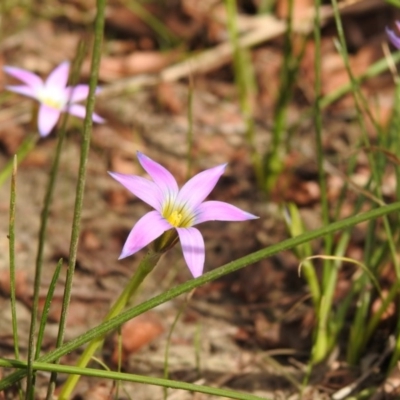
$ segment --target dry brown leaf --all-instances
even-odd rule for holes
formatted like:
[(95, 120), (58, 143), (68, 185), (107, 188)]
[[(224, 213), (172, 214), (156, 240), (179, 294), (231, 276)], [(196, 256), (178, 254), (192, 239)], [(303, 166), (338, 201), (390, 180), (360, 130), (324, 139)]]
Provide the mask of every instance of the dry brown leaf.
[(167, 111), (173, 114), (178, 115), (183, 113), (184, 106), (175, 88), (174, 83), (162, 82), (157, 87), (157, 98), (161, 106)]
[[(293, 16), (294, 20), (303, 18), (309, 16), (311, 10), (313, 6), (314, 2), (313, 0), (297, 0), (293, 2)], [(289, 11), (289, 0), (278, 0), (276, 4), (276, 13), (278, 17), (284, 19), (288, 17)]]
[[(158, 72), (175, 60), (179, 54), (175, 53), (162, 53), (155, 51), (138, 51), (129, 55), (121, 57), (102, 57), (99, 74), (99, 79), (103, 81), (110, 81), (143, 73), (145, 74)], [(90, 59), (86, 59), (82, 68), (82, 73), (85, 77), (89, 76), (91, 63)]]
[[(121, 353), (122, 360), (125, 360), (130, 354), (135, 352), (151, 342), (163, 333), (164, 329), (160, 320), (156, 314), (149, 312), (136, 317), (123, 325), (121, 330), (122, 340), (122, 355)], [(112, 360), (116, 365), (119, 359), (118, 338), (115, 336), (114, 342), (115, 344), (112, 356)]]

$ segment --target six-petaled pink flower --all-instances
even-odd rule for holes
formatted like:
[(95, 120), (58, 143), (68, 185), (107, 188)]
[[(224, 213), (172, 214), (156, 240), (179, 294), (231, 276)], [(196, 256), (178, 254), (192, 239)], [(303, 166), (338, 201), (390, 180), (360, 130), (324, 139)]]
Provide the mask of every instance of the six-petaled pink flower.
[[(38, 128), (39, 132), (42, 137), (47, 136), (55, 126), (62, 112), (67, 112), (77, 117), (84, 118), (86, 114), (86, 110), (84, 106), (76, 103), (87, 98), (89, 91), (89, 86), (84, 84), (73, 86), (67, 86), (70, 65), (69, 62), (63, 62), (52, 71), (45, 82), (37, 75), (29, 71), (15, 67), (5, 66), (4, 71), (15, 78), (23, 82), (26, 85), (6, 86), (7, 90), (33, 98), (40, 102), (38, 117)], [(95, 113), (92, 116), (93, 121), (101, 123), (105, 120)]]
[(119, 259), (127, 257), (142, 249), (170, 229), (176, 229), (180, 240), (185, 260), (193, 276), (197, 277), (202, 275), (205, 257), (205, 248), (203, 238), (199, 230), (192, 226), (211, 220), (230, 221), (242, 221), (259, 218), (227, 203), (218, 201), (204, 201), (215, 186), (225, 169), (225, 164), (203, 171), (192, 178), (180, 189), (171, 173), (162, 166), (138, 151), (139, 162), (152, 179), (151, 180), (138, 176), (109, 172), (111, 176), (123, 185), (136, 196), (154, 208), (154, 210), (149, 212), (139, 219), (128, 236)]
[[(397, 35), (396, 35), (394, 31), (388, 28), (386, 28), (386, 32), (389, 38), (392, 43), (396, 48), (400, 49), (400, 37)], [(396, 23), (397, 28), (400, 30), (400, 23), (398, 20)]]

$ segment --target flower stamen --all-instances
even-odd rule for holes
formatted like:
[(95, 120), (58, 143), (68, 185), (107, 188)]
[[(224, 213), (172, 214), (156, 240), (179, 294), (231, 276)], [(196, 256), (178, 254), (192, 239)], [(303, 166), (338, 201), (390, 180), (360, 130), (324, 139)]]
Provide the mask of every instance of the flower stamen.
[(179, 227), (183, 216), (182, 215), (182, 214), (175, 210), (166, 218), (169, 223), (175, 227)]

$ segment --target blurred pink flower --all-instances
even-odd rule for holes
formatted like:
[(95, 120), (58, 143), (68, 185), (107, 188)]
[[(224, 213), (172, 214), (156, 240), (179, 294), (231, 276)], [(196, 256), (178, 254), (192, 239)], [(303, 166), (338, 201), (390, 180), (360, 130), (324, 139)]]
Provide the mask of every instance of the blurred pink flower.
[[(38, 117), (38, 131), (43, 138), (49, 134), (56, 124), (62, 112), (67, 112), (80, 118), (84, 118), (86, 114), (86, 110), (84, 106), (76, 103), (87, 98), (89, 91), (89, 86), (84, 84), (73, 86), (66, 86), (68, 80), (70, 63), (68, 62), (63, 62), (52, 71), (45, 82), (37, 75), (29, 71), (14, 67), (6, 66), (3, 68), (6, 73), (23, 82), (25, 85), (11, 86), (6, 86), (6, 89), (32, 98), (40, 102)], [(94, 122), (102, 123), (105, 120), (94, 112), (92, 118)]]
[(193, 276), (197, 277), (201, 275), (203, 271), (205, 256), (204, 240), (198, 229), (192, 226), (211, 220), (228, 221), (242, 221), (259, 218), (227, 203), (218, 201), (204, 201), (215, 186), (218, 180), (225, 170), (226, 164), (215, 167), (202, 172), (193, 177), (180, 189), (171, 173), (162, 166), (138, 151), (139, 162), (152, 179), (152, 181), (139, 176), (109, 172), (111, 176), (123, 185), (135, 195), (155, 209), (144, 215), (134, 226), (127, 239), (119, 259), (127, 257), (140, 250), (170, 229), (176, 229), (180, 240), (185, 260)]
[[(388, 28), (386, 28), (386, 32), (389, 38), (392, 43), (396, 48), (400, 49), (400, 37), (392, 30)], [(397, 20), (396, 25), (399, 31), (400, 29), (400, 22), (398, 21)]]

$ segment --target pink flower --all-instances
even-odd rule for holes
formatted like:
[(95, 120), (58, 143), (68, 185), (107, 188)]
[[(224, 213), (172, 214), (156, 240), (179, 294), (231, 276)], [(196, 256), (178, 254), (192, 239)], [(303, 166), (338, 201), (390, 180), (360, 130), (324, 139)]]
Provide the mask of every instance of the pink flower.
[[(394, 31), (388, 28), (386, 28), (386, 32), (389, 38), (392, 43), (396, 48), (400, 49), (400, 37), (397, 35), (396, 35)], [(400, 22), (397, 21), (396, 24), (397, 27), (400, 31)]]
[[(67, 112), (80, 118), (84, 118), (86, 114), (86, 110), (84, 106), (75, 103), (83, 100), (87, 98), (89, 91), (89, 85), (82, 84), (72, 87), (67, 85), (70, 64), (67, 62), (63, 62), (52, 71), (45, 82), (37, 75), (29, 71), (23, 69), (7, 66), (3, 68), (6, 73), (23, 82), (25, 85), (11, 86), (6, 86), (7, 90), (33, 98), (41, 103), (39, 108), (38, 117), (38, 131), (43, 138), (49, 134), (56, 124), (62, 112)], [(101, 124), (105, 120), (93, 112), (92, 120)]]
[(197, 277), (201, 275), (203, 271), (205, 256), (204, 240), (198, 229), (192, 226), (211, 220), (228, 221), (242, 221), (259, 218), (227, 203), (218, 201), (204, 201), (215, 186), (218, 180), (225, 170), (226, 164), (215, 167), (202, 172), (193, 177), (180, 189), (171, 173), (162, 166), (138, 151), (139, 162), (152, 179), (151, 180), (138, 176), (109, 172), (111, 176), (123, 185), (136, 196), (154, 208), (154, 210), (147, 213), (134, 226), (127, 239), (119, 259), (127, 257), (137, 252), (169, 230), (175, 228), (180, 240), (185, 260), (193, 276)]

